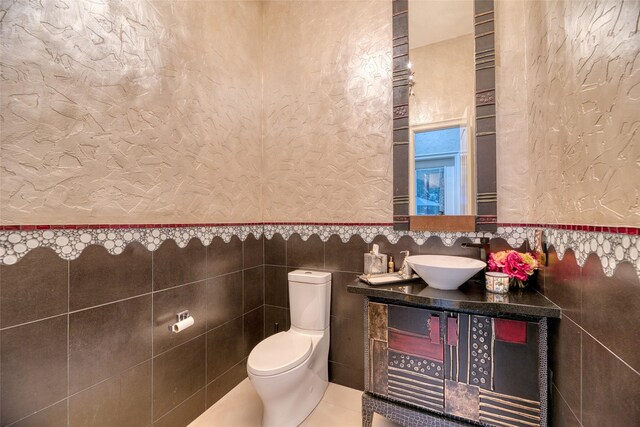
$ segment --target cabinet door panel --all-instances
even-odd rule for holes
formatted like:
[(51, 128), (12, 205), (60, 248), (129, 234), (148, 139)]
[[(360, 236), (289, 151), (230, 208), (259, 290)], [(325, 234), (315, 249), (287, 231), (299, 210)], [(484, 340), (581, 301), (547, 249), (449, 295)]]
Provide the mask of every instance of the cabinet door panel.
[(467, 314), (439, 312), (432, 310), (389, 304), (369, 302), (368, 314), (369, 377), (367, 391), (439, 413), (444, 413), (494, 426), (532, 427), (541, 425), (539, 349), (540, 332), (538, 323)]
[(367, 391), (383, 396), (388, 396), (387, 376), (388, 354), (388, 304), (368, 302), (368, 335), (369, 361), (368, 359), (369, 368), (367, 386)]
[(538, 323), (509, 320), (474, 315), (447, 313), (447, 337), (445, 349), (445, 413), (493, 425), (526, 426), (540, 425), (539, 367), (539, 344)]

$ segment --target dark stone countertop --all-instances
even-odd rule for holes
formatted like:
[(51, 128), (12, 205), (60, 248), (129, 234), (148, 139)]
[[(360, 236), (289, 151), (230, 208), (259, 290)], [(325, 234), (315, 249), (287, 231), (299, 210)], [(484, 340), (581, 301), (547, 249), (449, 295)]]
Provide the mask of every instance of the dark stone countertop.
[(492, 316), (514, 317), (561, 318), (561, 309), (537, 291), (531, 289), (521, 290), (512, 290), (504, 296), (490, 293), (485, 290), (483, 282), (471, 280), (456, 290), (439, 290), (430, 287), (422, 280), (392, 285), (380, 285), (372, 286), (357, 280), (347, 286), (349, 292), (363, 295), (392, 302), (404, 303), (427, 308)]

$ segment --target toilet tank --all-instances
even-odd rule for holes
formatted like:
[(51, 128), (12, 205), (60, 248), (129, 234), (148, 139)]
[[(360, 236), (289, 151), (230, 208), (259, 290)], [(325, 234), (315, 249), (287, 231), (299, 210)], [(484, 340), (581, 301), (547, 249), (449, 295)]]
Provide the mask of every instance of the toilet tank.
[(291, 325), (301, 329), (318, 331), (322, 331), (329, 327), (330, 317), (331, 287), (331, 274), (326, 272), (321, 272), (306, 270), (296, 270), (288, 273), (288, 280), (291, 320)]

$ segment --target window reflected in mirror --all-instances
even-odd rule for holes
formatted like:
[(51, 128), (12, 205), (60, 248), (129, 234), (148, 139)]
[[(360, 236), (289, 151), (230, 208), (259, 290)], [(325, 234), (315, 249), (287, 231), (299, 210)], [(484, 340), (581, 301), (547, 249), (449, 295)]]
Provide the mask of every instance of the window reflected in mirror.
[(415, 195), (416, 215), (466, 215), (469, 211), (470, 186), (468, 170), (468, 132), (466, 124), (449, 125), (443, 126), (436, 126), (429, 128), (414, 128)]
[(475, 215), (475, 164), (474, 155), (475, 85), (473, 3), (469, 0), (409, 0), (409, 55), (412, 76), (409, 101), (410, 149), (410, 215)]

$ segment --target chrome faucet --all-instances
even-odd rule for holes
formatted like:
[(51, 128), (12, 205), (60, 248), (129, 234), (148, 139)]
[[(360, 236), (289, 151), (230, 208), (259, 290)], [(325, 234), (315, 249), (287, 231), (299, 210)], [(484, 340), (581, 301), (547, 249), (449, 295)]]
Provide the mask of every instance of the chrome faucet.
[(461, 246), (465, 248), (469, 247), (480, 248), (480, 257), (482, 261), (487, 262), (488, 255), (490, 252), (490, 242), (488, 237), (482, 237), (479, 239), (479, 243), (462, 243)]

